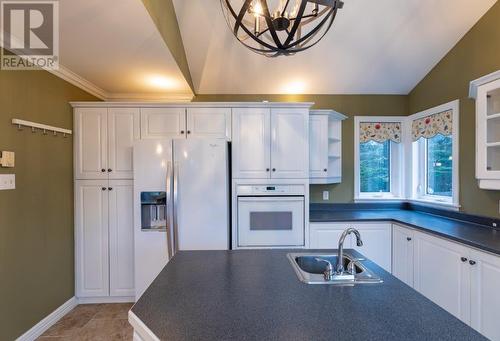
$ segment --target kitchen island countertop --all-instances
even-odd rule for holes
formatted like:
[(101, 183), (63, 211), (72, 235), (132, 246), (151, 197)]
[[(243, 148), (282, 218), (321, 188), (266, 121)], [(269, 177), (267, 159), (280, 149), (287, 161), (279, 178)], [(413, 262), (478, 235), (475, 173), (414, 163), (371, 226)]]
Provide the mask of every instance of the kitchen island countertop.
[(286, 255), (289, 252), (308, 252), (308, 250), (239, 250), (235, 251), (181, 251), (176, 254), (129, 312), (129, 319), (137, 331), (141, 330), (144, 340), (154, 339), (169, 340), (377, 340), (485, 340), (482, 336), (450, 314), (370, 261), (366, 261), (367, 265), (385, 281), (380, 284), (362, 284), (354, 286), (308, 285), (299, 281)]

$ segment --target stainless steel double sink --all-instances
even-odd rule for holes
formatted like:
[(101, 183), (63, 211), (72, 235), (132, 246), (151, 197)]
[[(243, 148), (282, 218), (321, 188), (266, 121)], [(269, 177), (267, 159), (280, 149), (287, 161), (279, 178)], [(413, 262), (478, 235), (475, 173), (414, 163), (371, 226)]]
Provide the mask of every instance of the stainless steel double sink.
[(383, 282), (381, 278), (376, 275), (362, 262), (366, 260), (362, 258), (356, 258), (349, 250), (345, 250), (342, 259), (345, 271), (343, 274), (333, 274), (328, 281), (324, 274), (327, 269), (329, 263), (335, 266), (339, 256), (335, 254), (317, 253), (288, 253), (287, 256), (300, 281), (309, 284), (349, 285), (364, 284), (374, 284)]

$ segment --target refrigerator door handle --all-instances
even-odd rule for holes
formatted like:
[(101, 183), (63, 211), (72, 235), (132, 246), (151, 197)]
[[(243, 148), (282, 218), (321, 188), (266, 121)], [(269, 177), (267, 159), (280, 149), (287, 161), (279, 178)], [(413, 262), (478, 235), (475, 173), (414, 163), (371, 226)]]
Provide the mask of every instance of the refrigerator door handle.
[(172, 233), (173, 237), (174, 255), (178, 248), (178, 232), (179, 234), (178, 225), (178, 214), (177, 210), (178, 206), (178, 179), (179, 167), (177, 162), (174, 162), (173, 173), (173, 229)]
[(166, 185), (166, 200), (167, 204), (166, 211), (167, 209), (166, 216), (167, 237), (168, 249), (168, 259), (171, 259), (173, 256), (173, 249), (172, 230), (173, 226), (172, 221), (173, 208), (172, 197), (172, 162), (167, 160)]

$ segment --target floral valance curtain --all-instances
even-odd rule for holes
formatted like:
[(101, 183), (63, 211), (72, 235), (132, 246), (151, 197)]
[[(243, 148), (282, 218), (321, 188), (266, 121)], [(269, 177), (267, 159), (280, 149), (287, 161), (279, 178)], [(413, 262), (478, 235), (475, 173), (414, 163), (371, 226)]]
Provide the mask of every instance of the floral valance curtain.
[(412, 124), (412, 135), (413, 141), (416, 141), (422, 137), (427, 138), (431, 138), (439, 134), (447, 136), (452, 134), (452, 110), (448, 110), (443, 112), (427, 116), (413, 121)]
[(371, 141), (382, 143), (389, 140), (397, 143), (401, 142), (401, 122), (361, 122), (360, 125), (360, 143), (363, 143)]

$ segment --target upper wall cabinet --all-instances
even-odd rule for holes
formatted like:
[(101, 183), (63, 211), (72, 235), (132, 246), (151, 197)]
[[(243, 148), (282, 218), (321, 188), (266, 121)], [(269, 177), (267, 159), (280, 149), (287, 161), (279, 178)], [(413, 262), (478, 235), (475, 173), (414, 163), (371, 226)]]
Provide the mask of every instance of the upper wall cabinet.
[(233, 171), (233, 178), (252, 178), (256, 179), (279, 178), (290, 178), (301, 179), (308, 178), (309, 167), (308, 160), (308, 109), (296, 108), (278, 108), (274, 109), (264, 108), (238, 108), (233, 110), (233, 126), (232, 135), (233, 145), (232, 149)]
[(227, 140), (231, 140), (231, 108), (187, 108), (187, 136), (193, 138), (224, 138)]
[(135, 108), (77, 108), (74, 115), (75, 145), (75, 179), (132, 179), (133, 175), (132, 160), (132, 151), (134, 140), (139, 138), (139, 110)]
[(223, 138), (230, 141), (231, 135), (231, 108), (196, 108), (141, 108), (141, 139), (156, 138)]
[(342, 121), (347, 117), (332, 110), (312, 110), (310, 114), (309, 131), (309, 153), (310, 157), (309, 161), (310, 175), (310, 184), (318, 184), (337, 183), (341, 182), (342, 170)]
[(485, 189), (500, 190), (500, 71), (491, 74), (478, 79), (471, 82), (470, 89), (470, 97), (476, 98), (476, 177), (479, 183), (479, 187)]
[(186, 134), (186, 119), (185, 108), (141, 108), (141, 139), (156, 138), (183, 138)]

